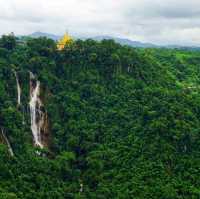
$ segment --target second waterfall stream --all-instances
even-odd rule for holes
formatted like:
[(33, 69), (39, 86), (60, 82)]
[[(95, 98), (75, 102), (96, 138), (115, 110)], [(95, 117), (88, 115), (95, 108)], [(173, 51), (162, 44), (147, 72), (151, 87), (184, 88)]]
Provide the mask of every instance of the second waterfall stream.
[(45, 123), (45, 114), (42, 109), (42, 102), (40, 98), (40, 81), (37, 80), (35, 76), (31, 71), (30, 73), (30, 100), (29, 104), (30, 108), (31, 124), (31, 128), (33, 136), (34, 141), (34, 145), (39, 147), (41, 148), (45, 147), (44, 146), (42, 138), (42, 130)]
[(17, 72), (14, 70), (13, 69), (16, 80), (17, 88), (17, 103), (19, 107), (21, 104), (21, 88), (19, 82), (19, 78)]

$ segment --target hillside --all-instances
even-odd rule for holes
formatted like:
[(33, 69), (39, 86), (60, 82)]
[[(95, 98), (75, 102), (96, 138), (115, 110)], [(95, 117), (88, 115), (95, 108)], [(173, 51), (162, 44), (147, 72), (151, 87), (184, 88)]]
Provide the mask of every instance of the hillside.
[(98, 42), (90, 39), (85, 41), (77, 40), (66, 46), (64, 50), (57, 51), (55, 41), (43, 37), (30, 39), (23, 45), (17, 44), (13, 36), (3, 36), (0, 40), (0, 128), (1, 132), (0, 141), (0, 198), (5, 199), (103, 199), (111, 198), (116, 199), (187, 199), (191, 198), (198, 199), (200, 195), (199, 169), (200, 161), (200, 102), (199, 82), (200, 78), (200, 53), (196, 51), (161, 49), (136, 49), (116, 43), (112, 40), (103, 40)]

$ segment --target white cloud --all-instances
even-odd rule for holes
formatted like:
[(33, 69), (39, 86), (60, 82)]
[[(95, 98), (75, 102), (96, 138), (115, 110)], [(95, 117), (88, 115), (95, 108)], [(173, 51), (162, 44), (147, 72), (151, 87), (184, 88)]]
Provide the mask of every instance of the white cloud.
[(57, 34), (61, 34), (67, 29), (72, 33), (87, 35), (111, 35), (131, 38), (131, 39), (149, 42), (169, 44), (176, 43), (181, 44), (200, 45), (200, 1), (196, 0), (182, 0), (180, 1), (168, 0), (89, 0), (0, 0), (0, 34), (7, 33), (13, 31), (17, 34), (28, 34), (38, 30)]

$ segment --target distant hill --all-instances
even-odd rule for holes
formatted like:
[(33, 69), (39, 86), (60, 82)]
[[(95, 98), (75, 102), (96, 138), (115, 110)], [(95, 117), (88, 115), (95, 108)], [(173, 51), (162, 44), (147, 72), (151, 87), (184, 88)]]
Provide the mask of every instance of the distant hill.
[(47, 33), (39, 32), (35, 32), (27, 36), (34, 38), (42, 37), (46, 37), (54, 40), (57, 40), (61, 38), (61, 36), (56, 35)]
[(134, 47), (150, 48), (154, 48), (159, 46), (156, 45), (151, 43), (145, 43), (137, 41), (129, 40), (131, 39), (122, 38), (107, 36), (97, 36), (92, 39), (99, 41), (100, 41), (104, 39), (114, 39), (116, 42), (121, 44), (122, 45), (128, 45)]
[[(109, 36), (97, 36), (95, 37), (90, 38), (92, 39), (93, 39), (97, 41), (100, 41), (104, 39), (112, 39), (116, 41), (116, 42), (121, 44), (122, 45), (128, 45), (134, 47), (150, 48), (154, 48), (159, 46), (149, 43), (145, 43), (137, 41), (133, 41), (125, 38), (121, 38)], [(47, 33), (39, 32), (35, 32), (27, 36), (30, 37), (35, 38), (42, 37), (46, 37), (54, 40), (58, 40), (62, 37), (61, 36)], [(82, 39), (84, 40), (89, 38), (90, 37), (76, 37), (76, 39)]]
[[(200, 47), (190, 46), (172, 45), (158, 45), (151, 43), (147, 43), (138, 41), (134, 41), (129, 39), (116, 37), (108, 36), (103, 36), (99, 35), (101, 36), (89, 37), (83, 37), (79, 36), (73, 37), (76, 39), (83, 39), (81, 40), (90, 39), (88, 38), (93, 39), (97, 41), (100, 41), (104, 39), (111, 39), (115, 40), (115, 42), (119, 43), (122, 45), (127, 45), (132, 47), (145, 48), (162, 48), (175, 49), (179, 49), (190, 50), (199, 51), (200, 49)], [(32, 38), (45, 37), (55, 40), (55, 41), (60, 39), (62, 37), (61, 35), (57, 35), (48, 33), (40, 32), (38, 31), (26, 36), (21, 37), (21, 38), (32, 37)]]

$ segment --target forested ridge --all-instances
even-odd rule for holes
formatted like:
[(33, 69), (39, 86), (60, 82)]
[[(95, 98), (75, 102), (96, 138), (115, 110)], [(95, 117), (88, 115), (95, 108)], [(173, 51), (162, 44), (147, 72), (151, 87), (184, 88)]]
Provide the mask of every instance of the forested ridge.
[[(3, 36), (0, 40), (0, 128), (1, 132), (0, 157), (0, 198), (5, 199), (127, 199), (199, 199), (200, 195), (200, 57), (200, 52), (195, 51), (172, 49), (142, 49), (122, 46), (111, 40), (105, 40), (98, 42), (91, 40), (84, 41), (80, 40), (74, 41), (67, 45), (63, 51), (57, 51), (55, 41), (45, 38), (29, 39), (24, 43), (17, 42), (15, 36)], [(40, 97), (42, 101), (42, 108), (48, 117), (48, 138), (45, 147), (34, 146), (31, 128), (30, 107), (30, 71), (40, 82)], [(16, 73), (18, 78), (21, 91), (20, 104), (18, 100)], [(14, 156), (8, 151), (9, 147), (3, 138), (2, 131), (10, 143)]]

